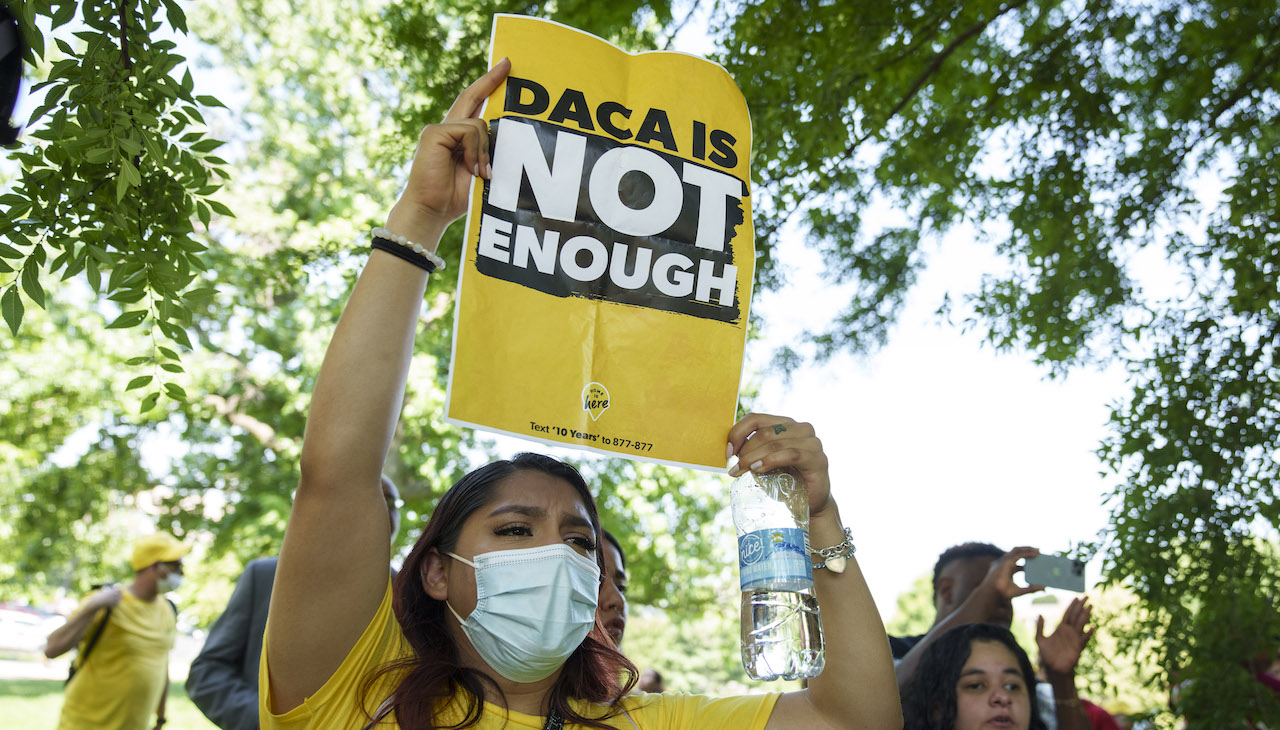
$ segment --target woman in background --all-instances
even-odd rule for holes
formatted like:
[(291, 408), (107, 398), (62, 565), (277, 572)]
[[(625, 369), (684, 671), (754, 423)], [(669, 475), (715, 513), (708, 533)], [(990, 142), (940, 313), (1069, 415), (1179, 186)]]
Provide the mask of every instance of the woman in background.
[(950, 630), (928, 647), (903, 695), (904, 730), (1045, 730), (1045, 723), (1040, 717), (1035, 688), (1035, 676), (1029, 659), (1008, 629), (992, 624), (977, 623), (960, 626)]

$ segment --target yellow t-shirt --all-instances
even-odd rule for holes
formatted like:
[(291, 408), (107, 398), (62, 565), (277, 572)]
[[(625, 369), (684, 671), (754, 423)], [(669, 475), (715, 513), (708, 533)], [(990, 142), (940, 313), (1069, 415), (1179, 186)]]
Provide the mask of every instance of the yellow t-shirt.
[[(306, 728), (363, 728), (403, 675), (384, 677), (366, 699), (359, 696), (360, 686), (367, 675), (389, 661), (410, 656), (412, 652), (391, 609), (391, 589), (389, 584), (375, 616), (338, 669), (320, 689), (297, 707), (279, 716), (269, 711), (269, 661), (265, 638), (259, 675), (260, 723), (263, 730)], [(628, 713), (605, 721), (617, 730), (634, 730), (632, 720), (640, 730), (701, 730), (705, 728), (763, 729), (778, 698), (778, 694), (717, 698), (672, 693), (631, 695), (621, 700)], [(506, 728), (542, 730), (545, 719), (516, 712), (486, 702), (477, 730), (500, 730)], [(602, 708), (592, 708), (590, 703), (574, 701), (573, 706), (579, 713), (589, 717), (605, 714)], [(382, 729), (399, 727), (391, 715), (375, 726)], [(447, 722), (457, 722), (463, 715), (452, 716)], [(580, 726), (566, 724), (566, 730)]]
[[(111, 612), (108, 623), (88, 657), (67, 685), (58, 730), (100, 730), (107, 727), (116, 730), (140, 730), (154, 727), (156, 712), (168, 676), (168, 655), (176, 637), (176, 620), (172, 606), (163, 596), (149, 602), (136, 598), (127, 589), (122, 591), (121, 601)], [(106, 611), (100, 611), (90, 625), (78, 648), (81, 653), (103, 619)], [(78, 610), (83, 608), (92, 595), (85, 598)]]

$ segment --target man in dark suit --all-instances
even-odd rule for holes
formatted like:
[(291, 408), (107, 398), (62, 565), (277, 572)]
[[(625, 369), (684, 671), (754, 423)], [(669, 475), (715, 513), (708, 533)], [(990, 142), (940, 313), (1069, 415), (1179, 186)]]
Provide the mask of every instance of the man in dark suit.
[[(187, 695), (209, 720), (224, 730), (253, 730), (258, 728), (258, 673), (260, 656), (277, 561), (276, 556), (252, 560), (244, 570), (224, 612), (213, 625), (203, 648), (191, 665), (186, 685)], [(393, 543), (398, 532), (401, 502), (397, 487), (383, 474), (381, 484), (388, 508)]]

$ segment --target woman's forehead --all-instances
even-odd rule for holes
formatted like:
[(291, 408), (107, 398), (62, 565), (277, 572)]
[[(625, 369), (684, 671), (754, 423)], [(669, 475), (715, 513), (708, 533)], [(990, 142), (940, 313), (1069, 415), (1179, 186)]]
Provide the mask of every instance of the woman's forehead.
[(533, 508), (552, 516), (557, 516), (567, 513), (574, 514), (589, 519), (591, 513), (578, 490), (565, 479), (538, 471), (521, 469), (501, 480), (493, 491), (491, 500), (479, 511), (487, 515), (500, 508), (513, 506)]
[(981, 668), (999, 672), (1011, 669), (1015, 672), (1020, 674), (1019, 663), (1017, 658), (1011, 650), (1003, 644), (997, 641), (975, 640), (971, 642), (969, 656), (965, 663), (965, 668)]

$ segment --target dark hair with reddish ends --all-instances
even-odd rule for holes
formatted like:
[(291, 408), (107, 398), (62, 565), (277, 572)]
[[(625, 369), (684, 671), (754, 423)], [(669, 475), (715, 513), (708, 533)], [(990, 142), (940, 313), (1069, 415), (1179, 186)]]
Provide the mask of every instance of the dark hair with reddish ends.
[(926, 648), (913, 677), (901, 695), (905, 730), (954, 730), (957, 718), (957, 688), (962, 670), (970, 655), (972, 644), (978, 641), (998, 643), (1007, 648), (1016, 659), (1029, 697), (1030, 730), (1046, 730), (1046, 726), (1039, 713), (1039, 702), (1035, 691), (1036, 679), (1029, 659), (1009, 630), (996, 624), (976, 623), (956, 627), (946, 632)]
[[(416, 656), (387, 664), (365, 679), (360, 692), (366, 696), (378, 676), (405, 672), (389, 703), (401, 728), (439, 728), (432, 712), (446, 703), (458, 687), (466, 693), (459, 705), (466, 708), (464, 720), (451, 728), (467, 728), (479, 722), (488, 687), (502, 696), (501, 688), (489, 674), (463, 666), (458, 647), (449, 628), (445, 603), (430, 597), (424, 590), (422, 577), (428, 555), (433, 548), (441, 554), (454, 550), (467, 517), (491, 502), (501, 481), (520, 471), (541, 472), (568, 482), (579, 494), (588, 511), (597, 543), (602, 539), (597, 508), (584, 479), (573, 466), (542, 454), (520, 453), (512, 459), (492, 462), (467, 474), (443, 495), (393, 583), (393, 610)], [(600, 621), (566, 661), (550, 693), (549, 704), (568, 723), (608, 729), (603, 721), (618, 714), (614, 708), (598, 719), (581, 716), (568, 704), (571, 698), (614, 706), (636, 683), (638, 673), (634, 665), (613, 647)], [(597, 549), (595, 558), (603, 576), (605, 572), (602, 550)], [(385, 698), (371, 698), (375, 707)]]

